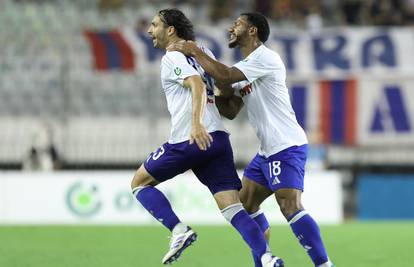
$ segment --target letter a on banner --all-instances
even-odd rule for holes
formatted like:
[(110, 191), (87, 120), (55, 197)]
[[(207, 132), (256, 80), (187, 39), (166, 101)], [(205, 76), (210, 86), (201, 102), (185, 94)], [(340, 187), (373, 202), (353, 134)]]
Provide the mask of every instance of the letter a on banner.
[(409, 120), (408, 113), (404, 103), (401, 88), (397, 86), (388, 86), (384, 88), (380, 101), (376, 104), (374, 114), (371, 125), (371, 132), (383, 132), (390, 131), (403, 132), (407, 132), (411, 130), (411, 126)]
[(395, 47), (391, 39), (388, 35), (384, 34), (370, 39), (363, 45), (363, 49), (362, 64), (366, 68), (371, 66), (378, 62), (386, 66), (392, 67), (396, 66), (396, 62)]

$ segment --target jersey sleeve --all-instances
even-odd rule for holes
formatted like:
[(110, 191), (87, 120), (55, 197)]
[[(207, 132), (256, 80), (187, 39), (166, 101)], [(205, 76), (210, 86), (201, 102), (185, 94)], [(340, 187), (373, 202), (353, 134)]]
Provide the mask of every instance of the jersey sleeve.
[(234, 95), (235, 95), (242, 98), (244, 96), (241, 93), (241, 92), (245, 86), (249, 85), (250, 83), (249, 81), (245, 80), (242, 81), (234, 83), (231, 85), (234, 90)]
[(164, 57), (162, 62), (163, 66), (169, 74), (169, 80), (175, 81), (183, 85), (184, 80), (188, 77), (196, 75), (200, 75), (190, 64), (187, 60), (186, 56), (179, 52), (168, 52)]
[(270, 64), (273, 62), (270, 60), (259, 57), (251, 58), (247, 57), (247, 58), (241, 61), (240, 61), (234, 65), (233, 66), (240, 70), (246, 77), (249, 82), (252, 83), (257, 79), (264, 76), (268, 75), (268, 74), (277, 69), (277, 68), (276, 64)]
[(234, 90), (238, 90), (242, 88), (242, 86), (241, 82), (238, 82), (231, 84), (231, 86)]
[(237, 97), (241, 97), (239, 90), (242, 88), (241, 83), (242, 82), (237, 82), (232, 84), (231, 83), (231, 87), (232, 87), (234, 91), (234, 95), (239, 96)]

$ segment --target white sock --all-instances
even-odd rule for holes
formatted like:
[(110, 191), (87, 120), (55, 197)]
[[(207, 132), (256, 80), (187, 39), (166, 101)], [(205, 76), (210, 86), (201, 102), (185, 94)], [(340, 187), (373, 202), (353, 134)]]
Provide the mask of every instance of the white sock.
[(188, 226), (180, 222), (180, 223), (177, 224), (173, 229), (172, 234), (175, 235), (181, 234), (186, 232), (188, 230)]
[(271, 261), (273, 256), (270, 252), (266, 252), (266, 253), (262, 255), (261, 260), (262, 264), (264, 265), (264, 264), (269, 262)]

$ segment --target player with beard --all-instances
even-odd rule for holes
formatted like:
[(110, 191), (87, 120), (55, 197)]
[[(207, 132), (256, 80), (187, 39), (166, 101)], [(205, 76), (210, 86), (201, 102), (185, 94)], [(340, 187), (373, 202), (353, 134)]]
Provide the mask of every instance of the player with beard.
[[(293, 232), (310, 257), (314, 265), (320, 267), (330, 267), (334, 266), (329, 259), (323, 243), (317, 223), (304, 208), (301, 201), (301, 196), (304, 189), (304, 173), (307, 154), (307, 139), (304, 131), (297, 122), (296, 117), (290, 102), (286, 81), (286, 69), (278, 53), (268, 48), (264, 44), (268, 38), (270, 32), (268, 22), (263, 15), (256, 13), (242, 13), (229, 30), (229, 48), (239, 47), (244, 59), (230, 68), (210, 57), (196, 46), (194, 42), (178, 42), (166, 49), (170, 51), (175, 50), (195, 58), (205, 71), (215, 79), (220, 86), (222, 96), (215, 101), (222, 115), (232, 120), (246, 104), (249, 120), (256, 132), (261, 144), (257, 154), (245, 169), (242, 181), (243, 188), (240, 193), (242, 203), (251, 216), (258, 224), (268, 239), (269, 235), (269, 224), (264, 214), (260, 210), (261, 203), (270, 196), (274, 195), (282, 213), (288, 222)], [(254, 255), (255, 266), (262, 266), (261, 260)]]
[[(271, 254), (266, 241), (258, 225), (249, 216), (240, 202), (239, 193), (241, 186), (233, 161), (233, 154), (228, 134), (225, 130), (215, 103), (214, 88), (214, 81), (192, 57), (186, 57), (181, 52), (166, 52), (161, 61), (161, 83), (166, 96), (168, 109), (171, 115), (172, 125), (170, 140), (150, 155), (137, 171), (131, 183), (132, 192), (145, 209), (167, 228), (172, 232), (169, 250), (161, 262), (167, 264), (174, 262), (188, 246), (196, 240), (197, 235), (189, 226), (181, 222), (173, 210), (170, 203), (164, 194), (158, 190), (155, 186), (174, 177), (179, 174), (191, 169), (197, 177), (210, 191), (223, 215), (241, 235), (250, 248), (266, 267), (283, 267), (283, 261)], [(154, 16), (148, 31), (153, 41), (154, 47), (165, 50), (168, 45), (184, 40), (194, 40), (193, 25), (183, 13), (176, 9), (163, 9)], [(201, 47), (209, 56), (214, 56), (207, 48)]]

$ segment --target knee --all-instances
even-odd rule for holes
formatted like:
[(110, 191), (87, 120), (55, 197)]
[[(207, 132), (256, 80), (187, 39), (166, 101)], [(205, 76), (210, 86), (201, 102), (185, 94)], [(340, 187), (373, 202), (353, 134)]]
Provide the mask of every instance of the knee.
[(291, 199), (281, 198), (277, 200), (279, 201), (278, 202), (280, 207), (280, 209), (284, 217), (287, 219), (290, 217), (295, 213), (300, 210), (303, 209), (300, 201), (295, 199)]
[(139, 170), (137, 170), (134, 175), (131, 181), (131, 189), (133, 189), (140, 186), (143, 186), (142, 182), (143, 180), (140, 173), (139, 174)]
[(242, 189), (240, 192), (240, 201), (242, 202), (243, 206), (248, 213), (250, 214), (254, 213), (258, 211), (260, 207), (260, 204), (256, 203), (255, 199), (251, 196), (249, 195), (247, 191)]
[(220, 210), (226, 209), (228, 207), (235, 204), (239, 204), (241, 205), (238, 191), (234, 190), (229, 190), (231, 191), (222, 191), (214, 194), (214, 198)]
[(159, 183), (150, 175), (148, 173), (144, 168), (142, 165), (135, 173), (133, 178), (131, 182), (131, 189), (138, 188), (136, 187), (141, 187), (150, 185), (154, 186)]

